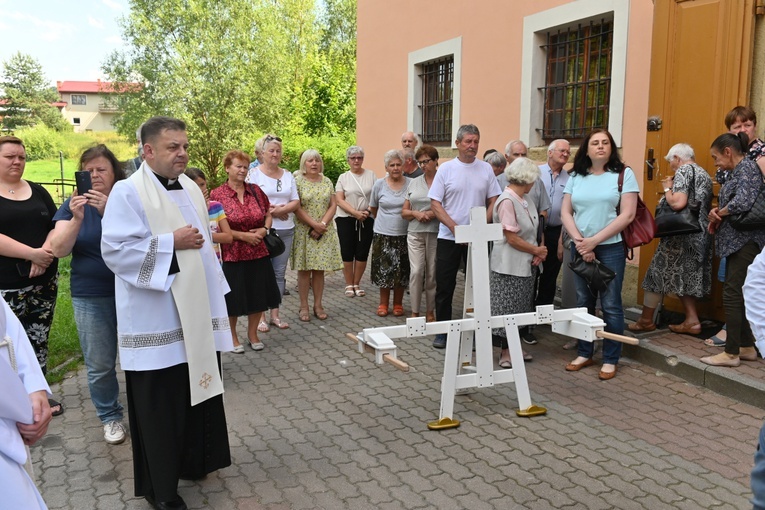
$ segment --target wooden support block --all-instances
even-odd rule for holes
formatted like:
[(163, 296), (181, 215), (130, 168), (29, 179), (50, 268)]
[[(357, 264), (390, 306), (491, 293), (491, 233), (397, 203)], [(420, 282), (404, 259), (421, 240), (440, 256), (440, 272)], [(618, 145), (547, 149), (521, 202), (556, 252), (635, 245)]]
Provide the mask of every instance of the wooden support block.
[(632, 345), (639, 345), (639, 340), (636, 338), (611, 333), (603, 331), (597, 331), (596, 334), (597, 338), (607, 339), (624, 343)]
[(399, 370), (405, 372), (409, 372), (409, 365), (399, 359), (395, 358), (388, 354), (383, 354), (383, 360), (388, 363), (392, 365)]

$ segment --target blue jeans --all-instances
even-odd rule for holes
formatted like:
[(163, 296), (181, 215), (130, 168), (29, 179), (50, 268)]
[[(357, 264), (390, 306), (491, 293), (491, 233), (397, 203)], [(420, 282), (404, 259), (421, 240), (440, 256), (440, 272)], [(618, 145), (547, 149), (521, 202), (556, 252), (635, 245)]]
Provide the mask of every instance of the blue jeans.
[(271, 262), (273, 267), (277, 284), (282, 297), (284, 294), (286, 281), (285, 276), (287, 264), (291, 255), (291, 248), (294, 236), (294, 226), (293, 228), (281, 230), (277, 228), (276, 232), (285, 244), (285, 251), (277, 257), (271, 258)]
[(87, 377), (90, 395), (98, 416), (104, 424), (114, 420), (121, 421), (123, 417), (123, 408), (119, 401), (119, 387), (116, 374), (116, 362), (118, 342), (116, 309), (114, 297), (72, 297), (75, 320), (87, 370)]
[[(615, 272), (616, 276), (608, 285), (607, 289), (599, 294), (601, 302), (601, 307), (606, 325), (605, 331), (617, 334), (623, 334), (624, 328), (624, 313), (621, 294), (625, 268), (625, 252), (623, 246), (621, 242), (597, 246), (594, 251), (596, 257), (601, 263)], [(597, 297), (591, 293), (584, 279), (575, 274), (575, 280), (577, 300), (577, 307), (586, 307), (589, 313), (594, 315)], [(603, 363), (612, 364), (618, 363), (621, 354), (622, 344), (615, 341), (603, 339)], [(578, 356), (589, 358), (593, 357), (594, 343), (579, 340), (578, 345)], [(572, 259), (575, 254), (575, 247), (572, 243)]]

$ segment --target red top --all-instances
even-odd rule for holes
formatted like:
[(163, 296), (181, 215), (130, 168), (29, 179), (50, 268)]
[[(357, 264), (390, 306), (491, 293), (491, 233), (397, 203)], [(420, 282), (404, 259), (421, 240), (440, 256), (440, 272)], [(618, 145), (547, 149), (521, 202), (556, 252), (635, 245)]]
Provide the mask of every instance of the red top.
[[(259, 186), (245, 185), (244, 203), (239, 202), (237, 192), (225, 183), (210, 193), (210, 200), (217, 201), (223, 205), (227, 220), (232, 231), (247, 232), (253, 229), (265, 227), (265, 217), (270, 205), (268, 198)], [(221, 244), (222, 254), (222, 261), (227, 262), (236, 262), (254, 260), (269, 256), (265, 243), (262, 242), (256, 245), (249, 244), (242, 241), (234, 240), (231, 244)], [(252, 193), (253, 188), (257, 194), (257, 199)]]

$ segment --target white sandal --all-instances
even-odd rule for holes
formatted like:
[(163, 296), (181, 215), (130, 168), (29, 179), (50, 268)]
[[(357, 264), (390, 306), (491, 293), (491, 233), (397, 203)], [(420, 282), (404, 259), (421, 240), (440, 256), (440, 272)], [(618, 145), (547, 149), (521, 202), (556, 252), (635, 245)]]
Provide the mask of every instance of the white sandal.
[(345, 293), (344, 293), (346, 297), (354, 297), (355, 294), (354, 289), (354, 285), (347, 285), (345, 288)]
[(366, 294), (365, 290), (361, 289), (360, 289), (358, 285), (353, 285), (354, 289), (355, 296), (360, 297), (362, 297), (366, 295)]

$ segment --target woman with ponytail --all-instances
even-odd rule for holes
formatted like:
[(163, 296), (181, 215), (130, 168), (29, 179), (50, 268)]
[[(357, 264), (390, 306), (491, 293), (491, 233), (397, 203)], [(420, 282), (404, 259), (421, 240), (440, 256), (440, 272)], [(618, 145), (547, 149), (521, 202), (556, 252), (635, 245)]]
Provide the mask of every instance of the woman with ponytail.
[(727, 257), (725, 280), (723, 287), (723, 304), (725, 312), (728, 335), (724, 353), (701, 358), (701, 362), (714, 366), (737, 367), (742, 360), (755, 362), (758, 358), (754, 346), (752, 333), (745, 315), (744, 297), (742, 288), (749, 266), (765, 245), (765, 229), (739, 231), (730, 224), (728, 216), (750, 211), (763, 184), (763, 177), (756, 163), (746, 156), (750, 140), (744, 131), (735, 134), (727, 133), (716, 138), (711, 147), (711, 155), (718, 169), (729, 172), (719, 194), (717, 207), (711, 209), (709, 215), (709, 232), (716, 235), (716, 252), (719, 257)]

